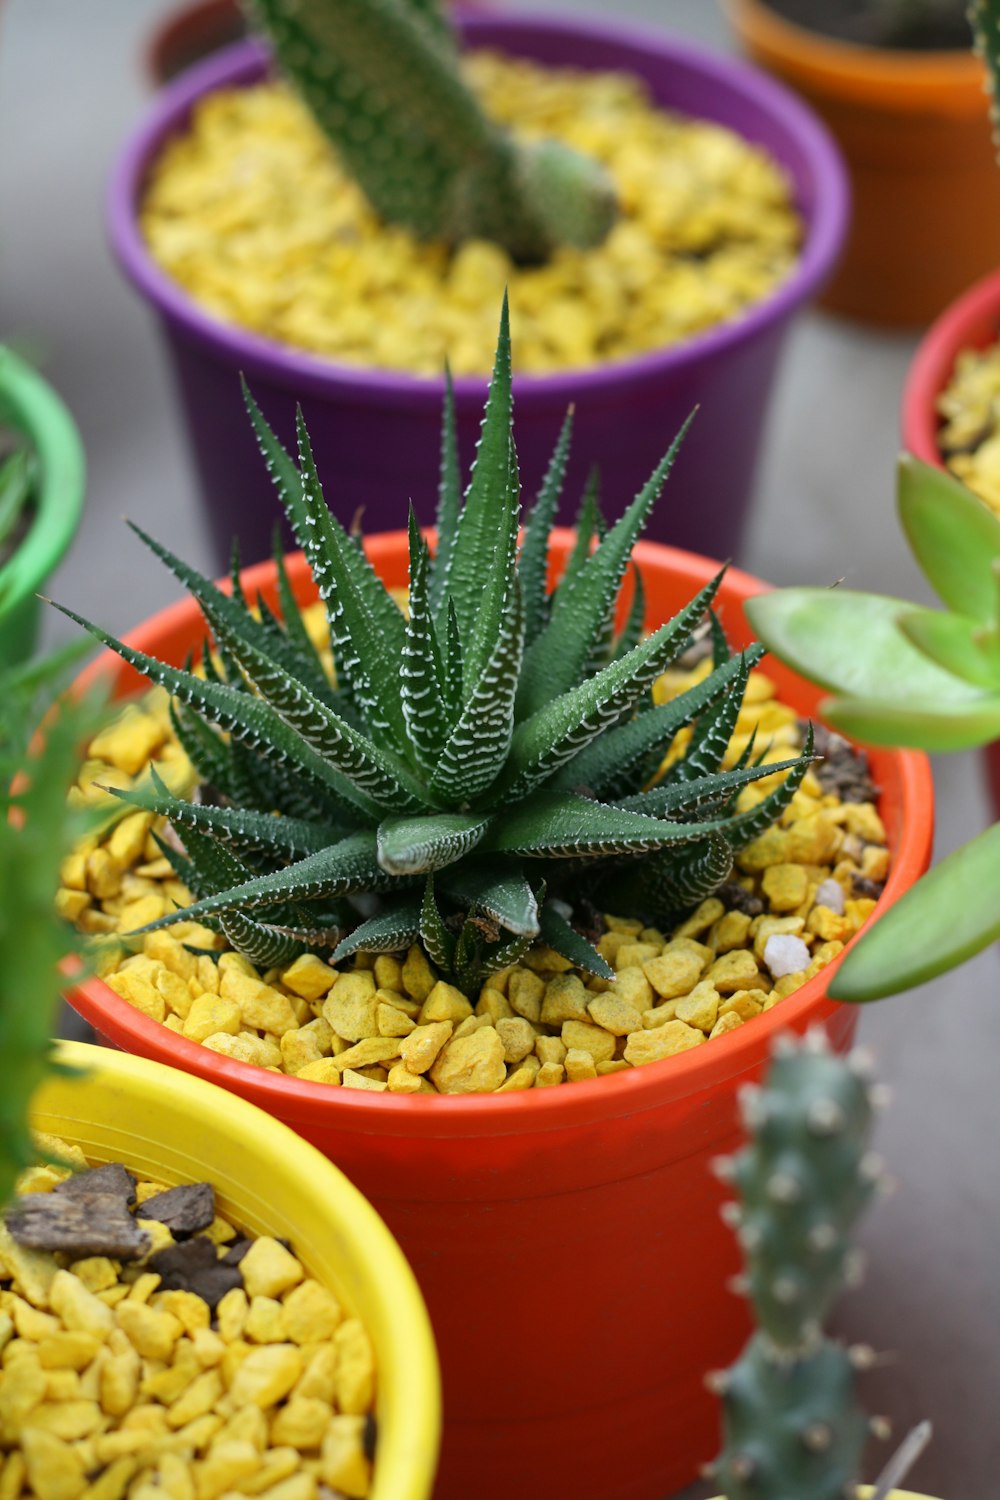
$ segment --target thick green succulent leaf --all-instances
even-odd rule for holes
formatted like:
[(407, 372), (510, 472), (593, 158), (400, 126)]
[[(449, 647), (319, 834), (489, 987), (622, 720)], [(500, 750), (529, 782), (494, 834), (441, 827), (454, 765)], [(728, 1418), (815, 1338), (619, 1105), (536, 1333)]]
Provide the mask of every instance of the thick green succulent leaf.
[(4, 542), (12, 532), (30, 496), (35, 465), (32, 455), (27, 448), (19, 448), (7, 456), (0, 465), (0, 543)]
[(429, 872), (420, 907), (419, 921), (421, 939), (426, 952), (432, 963), (445, 973), (450, 973), (453, 966), (457, 939), (448, 929), (441, 914), (435, 895), (433, 874)]
[(1000, 736), (1000, 694), (980, 695), (978, 701), (962, 706), (943, 706), (935, 700), (914, 698), (902, 704), (857, 698), (835, 698), (824, 701), (821, 705), (822, 716), (835, 728), (847, 736), (872, 744), (917, 748), (933, 753), (973, 748), (987, 744)]
[(745, 612), (753, 629), (769, 651), (810, 680), (839, 694), (904, 707), (909, 701), (937, 702), (942, 714), (975, 706), (982, 693), (934, 664), (908, 640), (899, 627), (899, 617), (913, 608), (907, 601), (843, 589), (795, 588), (760, 594), (746, 603)]
[(538, 906), (535, 893), (520, 867), (514, 862), (497, 858), (480, 862), (473, 857), (439, 872), (436, 883), (462, 910), (481, 910), (509, 931), (522, 936), (533, 937), (538, 935)]
[(221, 682), (199, 677), (182, 669), (172, 667), (128, 646), (97, 626), (63, 606), (55, 606), (145, 676), (236, 738), (267, 760), (272, 760), (279, 770), (287, 766), (294, 767), (370, 817), (380, 814), (379, 805), (292, 731), (270, 705), (252, 695)]
[(941, 861), (879, 918), (848, 953), (830, 985), (830, 994), (838, 999), (855, 1002), (871, 1000), (910, 989), (956, 967), (1000, 938), (1000, 824), (996, 824)]
[(614, 641), (614, 659), (621, 658), (634, 648), (642, 638), (645, 624), (646, 604), (645, 589), (639, 568), (633, 563), (631, 567), (633, 579), (633, 595), (627, 618), (621, 631)]
[(505, 296), (494, 365), (470, 483), (456, 529), (454, 544), (447, 566), (446, 589), (453, 599), (464, 651), (466, 692), (474, 686), (491, 658), (507, 606), (510, 572), (516, 548), (519, 496), (512, 433), (511, 363), (508, 308)]
[(450, 369), (446, 361), (444, 377), (445, 389), (442, 423), (440, 469), (436, 518), (437, 543), (435, 555), (429, 573), (429, 594), (432, 608), (436, 618), (441, 619), (445, 600), (445, 589), (451, 554), (454, 546), (461, 503), (461, 476), (458, 450), (454, 387)]
[(899, 627), (910, 641), (926, 656), (950, 673), (978, 687), (1000, 692), (1000, 639), (996, 624), (982, 624), (966, 616), (929, 609), (914, 609), (899, 616)]
[(600, 472), (595, 464), (588, 472), (574, 527), (575, 538), (555, 592), (562, 588), (570, 588), (593, 551), (595, 539), (599, 540), (608, 531), (600, 509)]
[(543, 941), (577, 967), (602, 979), (611, 980), (615, 978), (615, 971), (592, 944), (573, 928), (563, 915), (550, 901), (542, 906), (539, 917), (540, 930)]
[[(749, 647), (738, 660), (738, 669), (730, 690), (707, 709), (696, 721), (690, 744), (685, 754), (669, 769), (664, 778), (668, 782), (692, 781), (720, 770), (728, 747), (736, 726), (751, 668), (764, 655), (761, 647)], [(724, 663), (715, 671), (723, 671), (728, 663)]]
[(952, 474), (904, 454), (898, 466), (898, 505), (900, 517), (916, 560), (932, 586), (949, 609), (982, 622), (996, 621), (998, 600), (994, 563), (1000, 558), (1000, 520)]
[(563, 489), (572, 436), (574, 410), (572, 405), (568, 410), (534, 504), (525, 521), (518, 559), (518, 569), (525, 614), (525, 643), (530, 645), (542, 628), (548, 613), (547, 581), (548, 571), (549, 538)]
[(639, 852), (686, 843), (711, 831), (707, 825), (689, 825), (645, 817), (578, 796), (546, 792), (496, 814), (480, 846), (481, 850), (546, 858), (594, 857)]
[(624, 657), (614, 661), (519, 724), (515, 730), (505, 771), (495, 793), (504, 801), (525, 796), (569, 762), (632, 709), (681, 650), (693, 624), (700, 617), (721, 580), (721, 574), (683, 610)]
[(334, 964), (359, 951), (377, 952), (394, 952), (408, 947), (420, 936), (420, 901), (410, 896), (386, 904), (383, 910), (373, 917), (361, 923), (339, 942), (333, 952), (331, 960)]
[(447, 613), (443, 684), (443, 689), (449, 717), (453, 722), (461, 712), (464, 701), (464, 686), (465, 676), (463, 647), (453, 600), (449, 596), (447, 603)]
[(702, 777), (695, 781), (665, 784), (661, 782), (646, 790), (615, 802), (616, 806), (650, 816), (668, 817), (682, 814), (688, 822), (695, 815), (706, 815), (706, 810), (729, 805), (743, 787), (769, 776), (789, 771), (799, 765), (801, 757), (794, 757), (778, 763), (746, 765)]
[(245, 913), (234, 911), (220, 915), (219, 924), (228, 944), (263, 972), (273, 967), (285, 967), (309, 949), (304, 942), (266, 923), (256, 921)]
[(328, 613), (338, 681), (346, 678), (372, 732), (384, 738), (399, 755), (405, 754), (406, 728), (399, 692), (399, 664), (404, 646), (404, 618), (361, 550), (326, 506), (306, 426), (299, 410), (297, 417), (300, 468), (303, 482), (300, 517), (294, 510), (290, 518), (302, 545), (300, 519), (306, 534), (315, 539), (316, 561), (310, 556), (313, 575)]
[(668, 702), (658, 705), (610, 730), (555, 776), (551, 784), (561, 789), (571, 786), (584, 786), (602, 798), (617, 800), (636, 793), (650, 775), (650, 763), (663, 760), (677, 731), (691, 723), (733, 687), (741, 669), (740, 659), (735, 659)]
[(717, 668), (726, 664), (734, 654), (727, 637), (721, 620), (713, 609), (709, 616), (709, 624), (712, 647), (712, 655), (713, 667)]
[(162, 918), (138, 930), (145, 932), (169, 926), (181, 920), (201, 920), (206, 916), (246, 908), (271, 907), (285, 901), (311, 901), (366, 891), (379, 891), (397, 886), (399, 882), (382, 869), (377, 860), (375, 832), (364, 831), (349, 836), (335, 845), (270, 874), (257, 877)]
[(345, 694), (328, 680), (320, 653), (307, 630), (290, 582), (284, 554), (284, 546), (280, 528), (276, 528), (273, 552), (279, 606), (285, 630), (290, 642), (297, 648), (301, 662), (308, 663), (308, 670), (301, 673), (317, 695), (323, 697), (347, 717), (349, 713), (349, 705)]
[(734, 851), (723, 833), (713, 832), (682, 847), (651, 855), (640, 861), (629, 862), (611, 873), (606, 882), (618, 907), (659, 922), (673, 921), (713, 894), (732, 872)]
[(510, 747), (514, 724), (513, 705), (523, 653), (523, 616), (517, 579), (511, 563), (508, 575), (510, 593), (490, 655), (479, 679), (442, 749), (430, 783), (431, 793), (453, 805), (461, 806), (472, 802), (490, 787), (503, 767)]
[(429, 589), (429, 554), (411, 506), (409, 520), (409, 615), (406, 625), (400, 675), (400, 693), (413, 756), (422, 771), (432, 773), (452, 723), (451, 707), (445, 687), (445, 669), (438, 641)]
[(224, 796), (231, 796), (230, 759), (230, 748), (226, 739), (204, 722), (195, 712), (172, 699), (170, 703), (170, 715), (173, 731), (202, 781)]
[[(734, 816), (722, 825), (726, 837), (734, 851), (738, 852), (766, 831), (781, 815), (801, 785), (807, 771), (814, 758), (814, 731), (810, 723), (801, 756), (794, 763), (782, 783), (774, 789), (756, 806)], [(773, 773), (781, 769), (776, 765), (768, 769)]]
[(378, 860), (382, 869), (394, 876), (407, 876), (438, 870), (459, 860), (480, 842), (489, 825), (489, 819), (483, 815), (441, 812), (419, 817), (386, 819), (378, 826), (377, 837)]
[(647, 483), (590, 556), (568, 589), (559, 588), (553, 598), (549, 620), (526, 652), (517, 699), (517, 717), (524, 718), (539, 710), (554, 696), (568, 690), (580, 680), (590, 656), (592, 641), (604, 631), (608, 618), (613, 617), (617, 596), (635, 541), (663, 487), (689, 423), (690, 417)]

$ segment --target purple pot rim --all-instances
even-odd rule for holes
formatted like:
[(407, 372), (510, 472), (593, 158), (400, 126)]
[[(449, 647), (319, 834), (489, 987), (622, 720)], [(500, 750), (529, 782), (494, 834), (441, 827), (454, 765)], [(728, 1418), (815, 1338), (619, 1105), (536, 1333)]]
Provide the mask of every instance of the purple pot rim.
[[(807, 159), (815, 196), (802, 253), (792, 273), (770, 294), (732, 322), (723, 323), (678, 344), (627, 359), (543, 375), (515, 374), (515, 392), (542, 404), (564, 405), (610, 383), (620, 388), (693, 368), (781, 323), (820, 286), (832, 268), (847, 232), (850, 192), (842, 157), (827, 128), (793, 93), (751, 65), (716, 54), (666, 34), (635, 26), (551, 16), (509, 17), (464, 16), (463, 31), (469, 40), (491, 45), (545, 38), (582, 38), (614, 50), (621, 48), (672, 60), (705, 77), (707, 87), (724, 90), (771, 116)], [(139, 231), (136, 206), (150, 160), (185, 120), (197, 98), (218, 88), (251, 80), (268, 62), (267, 47), (253, 38), (224, 49), (195, 66), (162, 90), (120, 152), (107, 187), (106, 222), (111, 249), (128, 280), (185, 339), (209, 349), (218, 360), (305, 394), (377, 395), (384, 404), (441, 406), (444, 376), (419, 376), (400, 371), (339, 363), (218, 320), (198, 307), (192, 297), (154, 262)], [(485, 376), (458, 376), (454, 382), (457, 405), (481, 404), (487, 381)]]

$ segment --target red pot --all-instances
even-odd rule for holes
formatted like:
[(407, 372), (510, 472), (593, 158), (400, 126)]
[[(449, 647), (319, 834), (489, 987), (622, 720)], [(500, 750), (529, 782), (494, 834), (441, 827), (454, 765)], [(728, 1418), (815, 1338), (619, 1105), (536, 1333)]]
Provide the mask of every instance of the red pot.
[[(902, 432), (904, 447), (926, 462), (944, 467), (937, 436), (941, 424), (936, 409), (938, 396), (949, 381), (958, 355), (964, 349), (986, 347), (1000, 338), (1000, 271), (994, 271), (971, 287), (941, 313), (921, 340), (909, 369), (903, 395)], [(1000, 819), (1000, 741), (995, 741), (983, 749), (984, 769), (996, 818)]]
[[(436, 1500), (507, 1500), (514, 1485), (523, 1500), (572, 1495), (577, 1500), (658, 1500), (691, 1480), (716, 1447), (717, 1403), (702, 1387), (703, 1371), (733, 1359), (748, 1331), (744, 1305), (723, 1289), (738, 1260), (733, 1238), (718, 1217), (724, 1191), (710, 1174), (709, 1161), (738, 1142), (735, 1091), (761, 1075), (776, 1032), (823, 1022), (838, 1046), (848, 1045), (858, 1012), (828, 1000), (824, 974), (753, 1023), (681, 1057), (603, 1079), (521, 1094), (438, 1099), (335, 1090), (234, 1062), (174, 1034), (140, 1014), (98, 980), (80, 985), (69, 998), (82, 1015), (110, 1042), (219, 1083), (278, 1116), (325, 1152), (371, 1200), (403, 1247), (428, 1303), (442, 1361), (446, 1431)], [(871, 758), (894, 860), (883, 903), (898, 899), (929, 863), (933, 791), (926, 757), (910, 752), (873, 751)], [(643, 542), (634, 552), (645, 580), (650, 628), (668, 618), (713, 575), (715, 562)], [(198, 609), (188, 600), (157, 615), (129, 637), (130, 643), (179, 664), (203, 634)], [(387, 585), (406, 584), (406, 535), (400, 531), (368, 540), (367, 551)], [(764, 585), (732, 569), (720, 596), (732, 637), (750, 639), (740, 605)], [(817, 692), (776, 663), (769, 667), (789, 701), (805, 713), (815, 710)], [(110, 670), (120, 694), (138, 687), (137, 673), (106, 654), (89, 672)], [(273, 568), (264, 564), (246, 571), (247, 584), (273, 602)], [(312, 591), (300, 556), (292, 560), (292, 578), (304, 598)], [(572, 533), (559, 531), (555, 551), (564, 559)]]

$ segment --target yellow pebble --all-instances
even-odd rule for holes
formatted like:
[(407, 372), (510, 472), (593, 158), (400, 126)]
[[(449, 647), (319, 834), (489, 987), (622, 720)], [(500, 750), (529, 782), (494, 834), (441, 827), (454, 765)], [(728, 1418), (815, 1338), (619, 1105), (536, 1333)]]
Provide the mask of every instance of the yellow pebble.
[(437, 979), (422, 949), (417, 945), (411, 945), (401, 969), (402, 986), (408, 995), (422, 1004), (432, 992)]
[[(437, 1056), (430, 1069), (431, 1080), (440, 1092), (451, 1094), (489, 1092), (500, 1087), (506, 1079), (504, 1044), (495, 1028), (487, 1024), (469, 1035), (449, 1040)], [(409, 1058), (404, 1055), (406, 1066), (411, 1067)], [(412, 1038), (404, 1038), (402, 1046)]]
[(624, 1036), (640, 1028), (642, 1024), (641, 1013), (632, 1003), (613, 992), (591, 998), (587, 1006), (587, 1013), (593, 1022), (615, 1036)]
[(253, 1404), (263, 1409), (283, 1399), (292, 1389), (302, 1374), (303, 1365), (300, 1351), (293, 1344), (271, 1344), (250, 1350), (239, 1365), (229, 1389), (234, 1406)]
[(313, 954), (302, 954), (289, 967), (282, 971), (281, 983), (294, 994), (308, 1001), (319, 1000), (329, 992), (337, 978), (337, 971)]
[(114, 1314), (75, 1276), (66, 1270), (58, 1270), (54, 1276), (49, 1293), (51, 1306), (61, 1319), (65, 1328), (70, 1331), (89, 1334), (102, 1340), (115, 1325)]
[(302, 1263), (274, 1238), (263, 1235), (255, 1239), (240, 1262), (245, 1291), (249, 1297), (279, 1297), (303, 1280), (304, 1274)]
[(335, 1033), (349, 1041), (357, 1041), (378, 1035), (376, 1015), (375, 984), (373, 975), (365, 970), (339, 975), (323, 1003), (323, 1015)]
[(641, 1066), (688, 1050), (704, 1042), (705, 1038), (702, 1032), (678, 1020), (673, 1020), (655, 1028), (638, 1031), (627, 1039), (623, 1060), (634, 1066)]
[(667, 951), (661, 955), (646, 961), (642, 966), (644, 974), (655, 992), (661, 999), (669, 1000), (689, 992), (701, 977), (703, 963), (697, 955), (681, 951)]
[(415, 1028), (413, 1032), (400, 1040), (400, 1054), (407, 1069), (416, 1074), (426, 1073), (432, 1066), (451, 1035), (453, 1026), (447, 1021), (439, 1021)]

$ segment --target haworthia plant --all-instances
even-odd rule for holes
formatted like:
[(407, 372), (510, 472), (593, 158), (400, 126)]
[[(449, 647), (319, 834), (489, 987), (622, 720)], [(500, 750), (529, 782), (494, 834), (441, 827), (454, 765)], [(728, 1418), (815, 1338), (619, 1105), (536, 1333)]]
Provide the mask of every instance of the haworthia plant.
[(457, 45), (437, 0), (244, 0), (249, 13), (269, 39), (282, 72), (294, 86), (381, 217), (405, 226), (420, 237), (456, 242), (475, 237), (502, 244), (518, 262), (544, 260), (559, 245), (591, 246), (604, 240), (617, 212), (613, 186), (602, 166), (552, 139), (520, 144), (486, 115), (460, 73)]
[(57, 965), (71, 947), (71, 934), (54, 910), (60, 865), (74, 838), (84, 831), (80, 813), (68, 806), (67, 793), (75, 773), (81, 740), (96, 727), (94, 704), (70, 702), (46, 726), (43, 740), (31, 751), (30, 736), (61, 675), (80, 652), (75, 650), (0, 673), (0, 1206), (10, 1197), (18, 1173), (36, 1157), (28, 1125), (30, 1098), (47, 1070), (61, 984)]
[[(80, 620), (90, 632), (174, 696), (177, 733), (211, 791), (197, 803), (182, 802), (163, 788), (120, 796), (169, 818), (184, 847), (163, 846), (196, 902), (153, 925), (194, 918), (216, 928), (258, 965), (282, 964), (301, 951), (397, 950), (420, 938), (437, 966), (470, 991), (541, 937), (573, 963), (610, 979), (613, 972), (577, 928), (588, 925), (588, 902), (605, 902), (661, 924), (675, 920), (728, 878), (736, 851), (760, 834), (788, 805), (811, 759), (811, 740), (801, 756), (774, 766), (746, 754), (736, 768), (721, 769), (758, 647), (733, 655), (716, 627), (712, 673), (668, 703), (653, 705), (653, 681), (683, 654), (714, 604), (721, 572), (673, 618), (646, 637), (634, 604), (619, 634), (613, 624), (633, 545), (672, 467), (676, 441), (619, 521), (604, 529), (591, 500), (577, 546), (554, 594), (546, 595), (551, 526), (570, 444), (566, 425), (518, 548), (520, 502), (512, 423), (510, 348), (505, 307), (477, 453), (464, 498), (459, 491), (452, 404), (446, 401), (437, 551), (434, 556), (410, 515), (408, 613), (405, 617), (325, 502), (302, 420), (296, 461), (283, 450), (248, 394), (251, 421), (325, 608), (337, 683), (330, 682), (300, 620), (278, 559), (284, 621), (242, 595), (237, 577), (231, 596), (139, 532), (199, 602), (216, 646), (199, 671), (164, 664)], [(750, 810), (734, 809), (741, 788), (782, 770), (787, 777)], [(657, 770), (681, 730), (692, 729), (688, 751), (657, 779)]]
[(736, 1363), (708, 1378), (723, 1403), (723, 1451), (709, 1470), (727, 1500), (853, 1500), (870, 1425), (857, 1395), (857, 1373), (871, 1361), (870, 1350), (850, 1350), (823, 1334), (823, 1323), (839, 1290), (854, 1279), (856, 1255), (851, 1243), (852, 1231), (883, 1177), (881, 1165), (869, 1150), (875, 1096), (865, 1060), (857, 1053), (845, 1059), (830, 1052), (823, 1033), (816, 1031), (800, 1044), (787, 1037), (779, 1040), (763, 1087), (747, 1087), (741, 1101), (749, 1142), (738, 1154), (719, 1163), (720, 1175), (736, 1188), (736, 1199), (725, 1208), (746, 1259), (739, 1289), (748, 1295), (758, 1328)]
[[(759, 597), (747, 607), (752, 624), (770, 651), (835, 695), (821, 704), (821, 712), (835, 727), (871, 743), (946, 752), (985, 744), (1000, 737), (1000, 521), (953, 476), (906, 456), (899, 465), (898, 502), (901, 521), (915, 557), (946, 609), (925, 609), (902, 600), (842, 589), (794, 588)], [(861, 1001), (879, 998), (922, 983), (960, 963), (1000, 937), (1000, 828), (999, 824), (980, 835), (925, 876), (866, 933), (848, 955), (830, 986), (838, 999)]]

